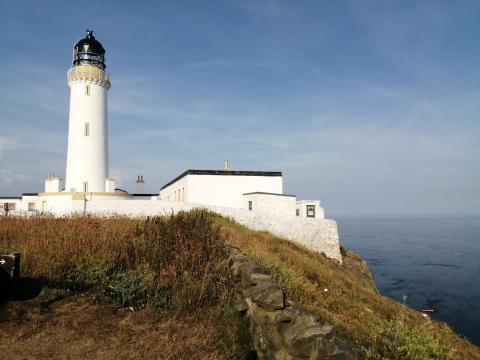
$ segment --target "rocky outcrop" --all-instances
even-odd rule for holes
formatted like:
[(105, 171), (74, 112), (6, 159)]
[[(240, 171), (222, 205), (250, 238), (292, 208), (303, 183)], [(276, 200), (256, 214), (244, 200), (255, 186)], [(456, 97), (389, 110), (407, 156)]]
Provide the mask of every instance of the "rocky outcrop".
[(356, 280), (356, 284), (362, 284), (363, 288), (368, 291), (376, 294), (380, 294), (379, 293), (374, 280), (366, 262), (357, 254), (351, 251), (347, 251), (342, 247), (340, 248), (343, 260), (343, 265)]
[(336, 336), (334, 327), (320, 322), (318, 317), (296, 308), (289, 303), (283, 291), (272, 277), (269, 269), (253, 261), (234, 247), (228, 249), (229, 253), (229, 266), (234, 277), (238, 311), (245, 312), (249, 318), (254, 346), (259, 359), (293, 360), (308, 359), (312, 360), (329, 359), (357, 359), (356, 353), (348, 343)]

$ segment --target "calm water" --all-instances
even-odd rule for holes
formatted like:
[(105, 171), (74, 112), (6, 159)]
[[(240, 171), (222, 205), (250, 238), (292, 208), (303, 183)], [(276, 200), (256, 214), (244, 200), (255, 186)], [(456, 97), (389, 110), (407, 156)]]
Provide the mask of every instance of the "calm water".
[(343, 246), (360, 254), (367, 262), (381, 293), (401, 302), (403, 294), (408, 296), (407, 304), (412, 308), (419, 310), (428, 306), (435, 310), (432, 317), (437, 320), (445, 321), (457, 332), (469, 338), (474, 343), (480, 346), (480, 218), (464, 218), (460, 219), (337, 219), (341, 242)]

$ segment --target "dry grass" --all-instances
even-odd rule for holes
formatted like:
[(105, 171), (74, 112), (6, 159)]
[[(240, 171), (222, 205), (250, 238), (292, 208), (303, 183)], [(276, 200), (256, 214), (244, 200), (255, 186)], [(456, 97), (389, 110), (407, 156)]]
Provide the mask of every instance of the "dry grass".
[(222, 360), (246, 358), (231, 344), (238, 341), (233, 326), (226, 326), (223, 312), (217, 307), (210, 307), (187, 314), (175, 315), (156, 312), (149, 308), (144, 308), (134, 311), (100, 301), (91, 294), (82, 294), (74, 296), (62, 290), (52, 290), (43, 292), (39, 298), (26, 302), (12, 303), (10, 311), (11, 322), (0, 323), (0, 358), (13, 360), (38, 359), (70, 359), (74, 360), (93, 359), (153, 359), (176, 360), (215, 359)]
[(22, 252), (22, 271), (32, 277), (54, 277), (72, 268), (83, 258), (90, 256), (94, 257), (100, 261), (113, 261), (125, 251), (125, 246), (132, 236), (132, 231), (137, 224), (136, 220), (121, 217), (115, 218), (76, 217), (55, 218), (48, 216), (33, 216), (29, 217), (0, 217), (0, 248), (2, 252), (17, 251)]
[[(95, 294), (117, 305), (107, 305), (104, 300), (98, 308), (92, 307), (91, 297), (62, 299), (54, 312), (24, 317), (25, 323), (20, 320), (1, 325), (1, 344), (22, 344), (38, 350), (38, 358), (56, 351), (66, 351), (79, 340), (78, 354), (83, 352), (97, 358), (123, 358), (115, 348), (133, 346), (135, 342), (128, 340), (130, 336), (151, 349), (130, 350), (128, 358), (156, 358), (155, 351), (167, 351), (162, 357), (199, 359), (204, 358), (244, 358), (250, 349), (246, 324), (232, 314), (232, 284), (225, 264), (224, 239), (272, 270), (294, 304), (320, 316), (323, 320), (336, 325), (341, 335), (355, 345), (364, 359), (480, 359), (480, 350), (455, 334), (445, 324), (426, 320), (419, 314), (390, 299), (377, 294), (370, 279), (359, 271), (350, 257), (343, 266), (318, 254), (264, 232), (256, 232), (204, 211), (195, 211), (171, 217), (136, 220), (121, 217), (115, 218), (76, 217), (70, 218), (33, 217), (29, 218), (0, 217), (0, 252), (19, 251), (23, 254), (23, 273), (42, 279), (51, 287), (75, 294)], [(141, 311), (127, 318), (137, 319), (136, 327), (130, 328), (117, 325), (126, 319), (118, 306), (133, 306)], [(18, 311), (29, 313), (38, 306), (42, 310), (44, 305), (32, 302), (30, 308), (19, 305)], [(11, 331), (14, 325), (27, 330), (27, 323), (31, 331), (22, 335)], [(40, 339), (52, 339), (50, 346), (42, 349)], [(74, 314), (69, 320), (60, 320), (68, 311)], [(112, 332), (102, 323), (111, 324)], [(169, 329), (162, 333), (157, 326)], [(74, 340), (77, 332), (82, 338)], [(117, 315), (122, 320), (115, 324)], [(61, 346), (63, 337), (67, 346)], [(88, 323), (97, 324), (90, 329)]]
[(401, 304), (378, 294), (369, 279), (345, 265), (340, 265), (322, 255), (273, 236), (265, 232), (253, 231), (219, 217), (216, 222), (221, 225), (223, 236), (233, 245), (238, 247), (251, 257), (273, 270), (281, 285), (295, 304), (320, 316), (323, 320), (336, 325), (340, 333), (360, 350), (363, 359), (480, 359), (480, 350), (472, 344), (456, 335), (445, 323), (425, 320), (420, 313), (406, 308)]
[[(22, 252), (22, 272), (29, 276), (41, 279), (47, 288), (64, 290), (77, 295), (87, 292), (116, 305), (157, 312), (168, 319), (169, 328), (174, 327), (175, 338), (162, 336), (165, 341), (159, 340), (150, 354), (157, 352), (157, 356), (143, 355), (136, 358), (165, 358), (163, 347), (175, 349), (182, 352), (175, 356), (173, 350), (170, 358), (204, 358), (204, 353), (210, 354), (210, 358), (244, 358), (250, 349), (250, 343), (245, 334), (246, 324), (233, 314), (233, 289), (224, 251), (224, 243), (210, 213), (203, 211), (193, 211), (169, 217), (156, 217), (143, 220), (135, 220), (121, 217), (113, 218), (80, 217), (56, 218), (43, 216), (27, 217), (0, 217), (0, 252), (17, 251)], [(74, 341), (75, 337), (66, 324), (63, 329), (55, 319), (49, 319), (48, 315), (34, 319), (33, 329), (28, 337), (34, 346), (36, 339), (52, 337), (51, 347), (66, 341)], [(80, 333), (81, 341), (90, 343), (98, 334), (106, 350), (105, 354), (96, 353), (95, 358), (116, 358), (110, 353), (109, 340), (122, 344), (126, 335), (111, 333), (108, 340), (102, 335), (105, 327), (99, 326), (98, 331), (94, 328)], [(82, 312), (76, 312), (77, 305), (86, 311), (92, 310), (84, 301), (81, 306), (75, 301), (71, 305), (64, 305), (81, 318)], [(20, 340), (11, 333), (2, 340), (15, 343)], [(109, 322), (112, 315), (107, 313), (99, 317), (98, 322)], [(59, 346), (58, 351), (67, 351), (69, 347)], [(38, 320), (46, 325), (46, 330), (39, 327)], [(84, 321), (82, 326), (88, 327), (88, 321)], [(71, 320), (76, 322), (77, 317), (72, 315)], [(206, 332), (211, 333), (213, 337), (205, 336)], [(149, 336), (140, 332), (142, 338)], [(63, 356), (70, 358), (68, 351)], [(222, 333), (221, 342), (217, 337)]]

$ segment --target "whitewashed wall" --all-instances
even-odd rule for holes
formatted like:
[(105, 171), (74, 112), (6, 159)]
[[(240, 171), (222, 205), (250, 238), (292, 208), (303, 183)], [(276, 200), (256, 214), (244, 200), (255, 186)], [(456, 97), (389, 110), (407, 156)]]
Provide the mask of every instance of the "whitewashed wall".
[(5, 204), (14, 204), (16, 210), (14, 211), (19, 211), (17, 210), (21, 209), (21, 199), (16, 199), (18, 198), (13, 199), (5, 198), (0, 198), (0, 204), (2, 205), (0, 208), (3, 214), (4, 210)]
[(300, 217), (307, 217), (306, 205), (310, 205), (315, 206), (315, 218), (320, 219), (325, 219), (324, 210), (320, 205), (320, 201), (316, 200), (302, 200), (296, 202), (296, 209), (298, 209), (298, 212)]
[[(189, 196), (190, 192), (188, 188), (188, 175), (177, 181), (166, 188), (160, 191), (160, 199), (168, 201), (175, 201), (190, 202)], [(183, 201), (181, 196), (179, 200), (178, 194), (180, 192), (184, 193), (183, 194)]]
[(54, 176), (52, 177), (49, 176), (45, 181), (45, 192), (57, 192), (61, 191), (62, 187), (62, 180), (59, 178)]
[(286, 217), (290, 217), (295, 216), (296, 204), (296, 197), (294, 196), (277, 194), (270, 194), (252, 193), (250, 194), (246, 194), (243, 196), (244, 200), (244, 204), (243, 208), (247, 210), (249, 209), (249, 201), (253, 202), (252, 203), (252, 211), (262, 213), (267, 213), (278, 216)]
[(204, 175), (188, 174), (177, 182), (162, 190), (160, 196), (162, 200), (167, 200), (170, 195), (170, 201), (174, 200), (173, 191), (181, 188), (185, 188), (185, 202), (200, 204), (238, 208), (243, 208), (243, 193), (258, 192), (283, 193), (283, 183), (282, 176), (254, 176), (232, 175)]
[(39, 197), (38, 206), (39, 211), (47, 212), (52, 214), (61, 216), (67, 214), (83, 211), (82, 201), (73, 201), (71, 196), (63, 195), (52, 195), (50, 196), (43, 196)]

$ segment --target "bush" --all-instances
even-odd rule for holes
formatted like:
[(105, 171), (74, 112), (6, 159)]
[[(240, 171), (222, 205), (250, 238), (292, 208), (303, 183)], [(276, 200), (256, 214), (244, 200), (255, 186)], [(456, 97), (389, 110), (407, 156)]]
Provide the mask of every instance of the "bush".
[(224, 246), (218, 227), (213, 225), (212, 214), (202, 209), (167, 217), (151, 217), (144, 220), (135, 220), (121, 217), (115, 218), (75, 217), (55, 218), (47, 216), (21, 217), (0, 217), (0, 251), (21, 251), (23, 255), (23, 270), (29, 275), (43, 278), (53, 286), (67, 288), (76, 292), (91, 290), (104, 293), (115, 302), (123, 306), (139, 306), (150, 304), (158, 308), (175, 307), (180, 311), (189, 311), (203, 306), (221, 303), (228, 296), (229, 276), (225, 262)]
[(451, 359), (453, 353), (451, 349), (436, 339), (423, 328), (420, 325), (414, 326), (406, 322), (407, 312), (406, 306), (392, 319), (370, 328), (373, 341), (373, 345), (362, 349), (366, 359), (378, 360), (382, 359), (397, 360), (403, 360), (407, 359), (414, 360), (431, 360), (429, 359), (444, 360)]
[(117, 303), (122, 306), (127, 307), (127, 306), (138, 307), (146, 304), (150, 298), (151, 290), (150, 285), (153, 280), (154, 274), (145, 267), (140, 267), (134, 270), (129, 270), (117, 273), (111, 278), (109, 280), (106, 287), (106, 293)]

